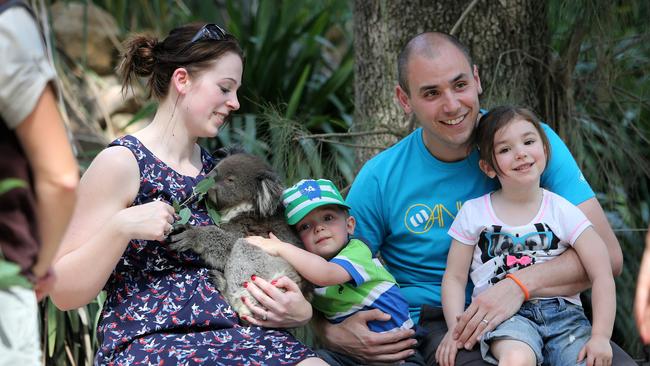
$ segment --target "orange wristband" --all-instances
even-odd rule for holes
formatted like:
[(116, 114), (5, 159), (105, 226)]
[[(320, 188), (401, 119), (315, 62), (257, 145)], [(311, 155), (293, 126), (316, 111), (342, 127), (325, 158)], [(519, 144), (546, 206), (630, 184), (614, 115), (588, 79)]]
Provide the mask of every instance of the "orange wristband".
[(528, 301), (530, 297), (529, 291), (528, 290), (522, 282), (512, 274), (507, 274), (505, 277), (510, 279), (514, 281), (520, 288), (524, 294), (525, 300), (526, 301)]

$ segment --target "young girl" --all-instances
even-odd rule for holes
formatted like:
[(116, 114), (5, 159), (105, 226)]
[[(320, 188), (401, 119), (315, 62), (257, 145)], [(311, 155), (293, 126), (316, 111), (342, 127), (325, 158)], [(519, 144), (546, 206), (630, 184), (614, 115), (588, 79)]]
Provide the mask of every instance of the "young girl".
[[(501, 189), (464, 203), (448, 232), (453, 237), (442, 285), (442, 300), (444, 315), (449, 329), (453, 330), (464, 309), (468, 272), (474, 284), (473, 297), (500, 280), (514, 281), (521, 288), (526, 300), (517, 314), (483, 336), (481, 340), (481, 351), (485, 362), (502, 365), (571, 365), (576, 364), (611, 365), (612, 351), (609, 343), (615, 315), (615, 287), (606, 247), (582, 212), (563, 198), (540, 187), (540, 177), (546, 166), (550, 153), (549, 144), (538, 119), (527, 109), (504, 106), (496, 108), (484, 116), (479, 123), (474, 138), (480, 152), (480, 167), (485, 174), (500, 181)], [(518, 269), (550, 260), (572, 247), (580, 258), (592, 283), (593, 329), (584, 314), (578, 294), (564, 297), (529, 299), (528, 291), (515, 275)], [(453, 365), (458, 346), (449, 330), (435, 354), (441, 366)], [(482, 319), (488, 325), (491, 319)]]
[[(190, 365), (265, 364), (325, 364), (285, 330), (241, 326), (237, 315), (210, 282), (208, 269), (195, 253), (178, 253), (170, 250), (166, 240), (176, 216), (170, 202), (181, 202), (192, 194), (192, 189), (216, 163), (197, 143), (198, 137), (214, 137), (230, 113), (238, 109), (237, 91), (241, 84), (243, 61), (242, 51), (235, 38), (214, 24), (184, 26), (175, 29), (162, 41), (146, 36), (136, 36), (126, 43), (120, 70), (125, 88), (134, 77), (147, 77), (149, 91), (160, 103), (151, 123), (142, 130), (114, 141), (96, 157), (82, 178), (77, 206), (55, 265), (59, 278), (51, 297), (60, 309), (72, 309), (88, 303), (104, 288), (107, 294), (98, 328), (99, 349), (95, 359), (95, 365), (176, 364)], [(311, 318), (311, 308), (294, 283), (283, 278), (274, 286), (257, 277), (246, 287), (267, 309), (255, 309), (256, 313), (266, 312), (268, 319), (255, 322), (268, 328), (293, 327), (304, 324)], [(212, 223), (202, 202), (191, 203), (191, 225), (207, 225)]]

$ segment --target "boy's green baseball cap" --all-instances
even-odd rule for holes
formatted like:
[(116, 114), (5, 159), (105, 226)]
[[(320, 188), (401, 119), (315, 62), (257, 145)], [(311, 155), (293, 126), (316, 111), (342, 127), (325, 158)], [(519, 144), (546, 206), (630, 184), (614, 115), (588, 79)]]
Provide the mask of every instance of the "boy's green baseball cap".
[(291, 187), (284, 190), (282, 196), (283, 205), (285, 206), (285, 217), (289, 225), (294, 225), (304, 218), (311, 211), (318, 207), (332, 204), (342, 206), (349, 209), (338, 189), (330, 180), (324, 179), (312, 180), (314, 179), (305, 179), (300, 181)]

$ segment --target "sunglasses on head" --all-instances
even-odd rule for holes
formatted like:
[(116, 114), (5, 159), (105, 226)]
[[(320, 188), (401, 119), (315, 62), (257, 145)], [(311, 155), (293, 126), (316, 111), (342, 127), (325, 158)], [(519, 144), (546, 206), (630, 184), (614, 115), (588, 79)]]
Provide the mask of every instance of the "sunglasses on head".
[(215, 24), (210, 23), (203, 26), (194, 36), (191, 40), (189, 44), (193, 44), (199, 41), (206, 40), (222, 40), (226, 38), (227, 33), (224, 29), (219, 26)]
[(208, 40), (214, 40), (219, 41), (225, 39), (228, 33), (221, 27), (217, 24), (209, 23), (201, 27), (186, 46), (182, 50), (178, 52), (179, 54), (184, 52), (194, 44), (201, 41)]

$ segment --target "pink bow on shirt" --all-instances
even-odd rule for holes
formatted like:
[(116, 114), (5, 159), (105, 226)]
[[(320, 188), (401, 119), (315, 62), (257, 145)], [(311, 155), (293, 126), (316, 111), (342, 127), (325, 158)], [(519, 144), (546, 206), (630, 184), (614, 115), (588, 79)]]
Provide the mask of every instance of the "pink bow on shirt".
[(533, 260), (532, 258), (526, 255), (522, 256), (520, 257), (522, 258), (518, 258), (515, 256), (511, 255), (507, 255), (506, 258), (506, 265), (509, 267), (513, 266), (514, 264), (527, 265), (531, 264)]

